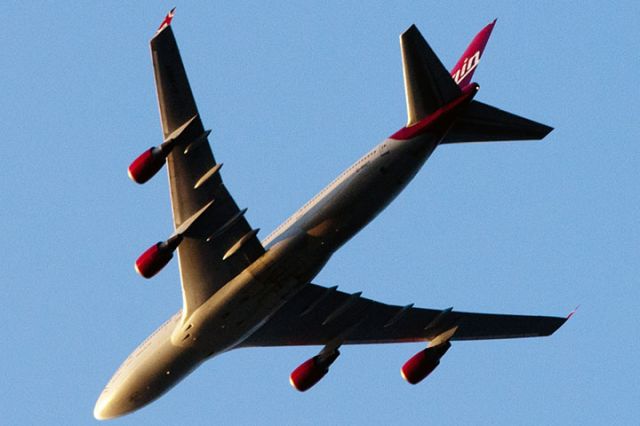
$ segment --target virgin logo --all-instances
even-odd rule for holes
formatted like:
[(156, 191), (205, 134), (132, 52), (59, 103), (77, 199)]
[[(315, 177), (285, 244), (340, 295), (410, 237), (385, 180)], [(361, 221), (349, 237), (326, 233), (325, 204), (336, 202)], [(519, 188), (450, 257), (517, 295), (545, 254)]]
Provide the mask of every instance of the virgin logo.
[(452, 76), (457, 85), (468, 75), (476, 68), (480, 61), (480, 51), (476, 51), (473, 55), (469, 57), (464, 59), (464, 61), (462, 65)]

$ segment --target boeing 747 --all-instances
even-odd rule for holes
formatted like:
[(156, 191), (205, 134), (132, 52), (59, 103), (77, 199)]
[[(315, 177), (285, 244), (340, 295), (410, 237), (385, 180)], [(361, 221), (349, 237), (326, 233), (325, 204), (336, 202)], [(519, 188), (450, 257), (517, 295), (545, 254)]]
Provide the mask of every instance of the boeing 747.
[(94, 407), (96, 419), (108, 419), (130, 413), (154, 401), (207, 360), (235, 348), (299, 345), (319, 345), (323, 349), (291, 372), (290, 381), (295, 390), (306, 391), (317, 383), (339, 356), (342, 345), (407, 342), (429, 342), (428, 346), (409, 359), (401, 368), (403, 379), (414, 385), (422, 380), (436, 368), (453, 341), (544, 336), (552, 334), (566, 321), (565, 317), (531, 316), (476, 313), (385, 304), (362, 297), (361, 292), (350, 294), (311, 283), (335, 252), (379, 214), (402, 191), (440, 144), (468, 142), (543, 139), (552, 128), (475, 100), (480, 86), (471, 80), (496, 21), (489, 24), (478, 33), (451, 72), (446, 69), (414, 25), (400, 36), (408, 122), (352, 165), (262, 241), (224, 185), (221, 173), (222, 163), (217, 162), (208, 143), (209, 130), (204, 127), (193, 96), (171, 26), (172, 10), (150, 41), (164, 139), (161, 145), (148, 149), (131, 164), (128, 175), (140, 185), (151, 178), (167, 163), (174, 230), (167, 240), (153, 245), (138, 258), (134, 267), (144, 278), (151, 278), (167, 264), (177, 250), (183, 297), (182, 309), (166, 321), (129, 356), (107, 384)]

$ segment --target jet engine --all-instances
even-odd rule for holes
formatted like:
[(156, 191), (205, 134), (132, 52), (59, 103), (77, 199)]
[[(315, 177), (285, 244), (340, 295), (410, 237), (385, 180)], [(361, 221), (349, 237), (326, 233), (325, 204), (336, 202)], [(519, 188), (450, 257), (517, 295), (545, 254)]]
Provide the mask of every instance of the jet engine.
[[(171, 133), (160, 146), (150, 148), (144, 152), (132, 162), (128, 169), (128, 176), (135, 182), (141, 184), (145, 183), (155, 175), (163, 166), (167, 157), (175, 146), (192, 141), (188, 138), (193, 135), (191, 130), (195, 124), (199, 122), (196, 114)], [(211, 130), (208, 130), (195, 139), (195, 142), (205, 140)]]
[(309, 389), (313, 386), (325, 376), (329, 370), (330, 365), (336, 360), (340, 353), (336, 348), (334, 351), (326, 355), (321, 352), (321, 353), (309, 359), (296, 368), (290, 375), (290, 383), (298, 391), (303, 392)]
[(404, 380), (411, 384), (417, 384), (428, 376), (440, 363), (440, 359), (447, 351), (451, 347), (451, 343), (448, 340), (435, 346), (431, 346), (417, 353), (405, 363), (401, 369), (401, 374)]
[(161, 169), (165, 162), (166, 158), (170, 152), (170, 149), (166, 149), (162, 145), (159, 147), (152, 147), (145, 151), (132, 162), (128, 169), (128, 175), (133, 181), (139, 184), (145, 183), (150, 179)]
[(135, 262), (135, 269), (139, 274), (145, 278), (150, 278), (157, 274), (162, 269), (163, 269), (172, 258), (174, 252), (183, 239), (182, 235), (178, 234), (163, 242), (158, 242), (145, 251)]

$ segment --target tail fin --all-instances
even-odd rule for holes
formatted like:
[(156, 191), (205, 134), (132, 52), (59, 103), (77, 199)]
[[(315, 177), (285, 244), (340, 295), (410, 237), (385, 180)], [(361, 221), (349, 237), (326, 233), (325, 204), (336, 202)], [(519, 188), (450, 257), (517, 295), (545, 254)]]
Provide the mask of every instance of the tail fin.
[(487, 43), (496, 22), (496, 20), (486, 26), (476, 35), (467, 48), (451, 72), (451, 75), (456, 83), (461, 87), (464, 87), (470, 83), (474, 72), (479, 63), (485, 47)]
[[(463, 88), (470, 83), (473, 73), (478, 64), (496, 21), (494, 20), (477, 34), (450, 75), (414, 24), (400, 36), (408, 118), (407, 128), (411, 126), (441, 107), (461, 96)], [(474, 100), (467, 107), (456, 120), (451, 128), (440, 143), (445, 143), (541, 139), (554, 129), (545, 125), (510, 113)]]
[(413, 25), (400, 36), (408, 119), (407, 126), (411, 126), (439, 108), (461, 95), (460, 87), (454, 81), (436, 55), (419, 32), (417, 26)]

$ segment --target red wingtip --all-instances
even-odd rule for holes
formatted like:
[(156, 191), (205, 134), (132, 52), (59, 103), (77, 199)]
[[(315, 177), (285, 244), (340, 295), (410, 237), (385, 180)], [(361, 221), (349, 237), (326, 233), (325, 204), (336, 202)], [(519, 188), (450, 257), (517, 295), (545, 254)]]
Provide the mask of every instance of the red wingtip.
[(157, 32), (159, 32), (166, 27), (170, 25), (173, 18), (175, 14), (175, 9), (177, 8), (173, 7), (165, 17), (164, 19), (158, 28)]
[(566, 320), (568, 320), (576, 313), (580, 306), (579, 304), (574, 310), (570, 312), (566, 318)]

